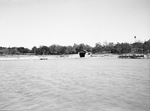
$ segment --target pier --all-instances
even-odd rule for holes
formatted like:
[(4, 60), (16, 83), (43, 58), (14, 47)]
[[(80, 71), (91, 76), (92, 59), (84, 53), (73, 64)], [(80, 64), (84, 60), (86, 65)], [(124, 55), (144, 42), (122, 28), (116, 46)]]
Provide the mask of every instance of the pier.
[(144, 54), (122, 54), (124, 55), (120, 55), (119, 58), (125, 58), (138, 59), (144, 58)]

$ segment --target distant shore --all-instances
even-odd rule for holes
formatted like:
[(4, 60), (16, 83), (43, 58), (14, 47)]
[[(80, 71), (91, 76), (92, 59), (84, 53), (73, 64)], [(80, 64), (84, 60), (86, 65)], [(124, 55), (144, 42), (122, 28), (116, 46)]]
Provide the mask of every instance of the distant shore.
[[(68, 55), (43, 55), (45, 56), (41, 55), (6, 55), (0, 56), (0, 60), (40, 60), (40, 58), (56, 59), (67, 58), (80, 58), (78, 54), (70, 54)], [(103, 57), (107, 58), (105, 57), (110, 58), (117, 58), (118, 56), (119, 55), (109, 54), (94, 54), (90, 57)], [(89, 58), (89, 56), (87, 56), (84, 58)]]
[[(71, 54), (67, 55), (43, 55), (45, 56), (41, 55), (6, 55), (0, 56), (0, 61), (7, 60), (5, 61), (14, 60), (40, 60), (40, 58), (55, 59), (71, 58), (73, 59), (74, 58), (80, 58), (78, 54)], [(92, 54), (92, 56), (85, 56), (85, 58), (91, 58), (89, 57), (95, 58), (93, 57), (106, 58), (118, 58), (119, 55), (117, 54)], [(144, 55), (146, 56), (143, 58), (148, 58), (149, 60), (150, 56), (150, 55), (148, 56)]]

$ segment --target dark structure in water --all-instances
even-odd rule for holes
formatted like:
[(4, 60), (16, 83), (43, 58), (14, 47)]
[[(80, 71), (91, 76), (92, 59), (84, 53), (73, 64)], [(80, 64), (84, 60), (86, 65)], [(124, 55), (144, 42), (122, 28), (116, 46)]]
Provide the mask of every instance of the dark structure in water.
[(83, 50), (79, 52), (79, 56), (81, 57), (85, 57), (86, 52), (87, 51)]

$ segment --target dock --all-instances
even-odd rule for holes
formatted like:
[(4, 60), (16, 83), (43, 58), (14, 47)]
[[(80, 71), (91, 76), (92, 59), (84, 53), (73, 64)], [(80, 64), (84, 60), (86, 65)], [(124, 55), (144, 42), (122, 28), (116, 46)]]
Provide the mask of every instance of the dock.
[(118, 57), (120, 58), (125, 58), (138, 59), (144, 58), (144, 54), (123, 54)]

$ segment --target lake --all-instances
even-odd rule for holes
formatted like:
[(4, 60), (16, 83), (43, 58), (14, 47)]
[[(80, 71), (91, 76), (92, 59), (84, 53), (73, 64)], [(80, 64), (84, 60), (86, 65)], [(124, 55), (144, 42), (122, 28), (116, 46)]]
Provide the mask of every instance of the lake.
[(150, 59), (128, 59), (106, 58), (95, 57), (91, 58), (68, 58), (45, 60), (24, 60), (0, 61), (0, 111), (150, 111)]

